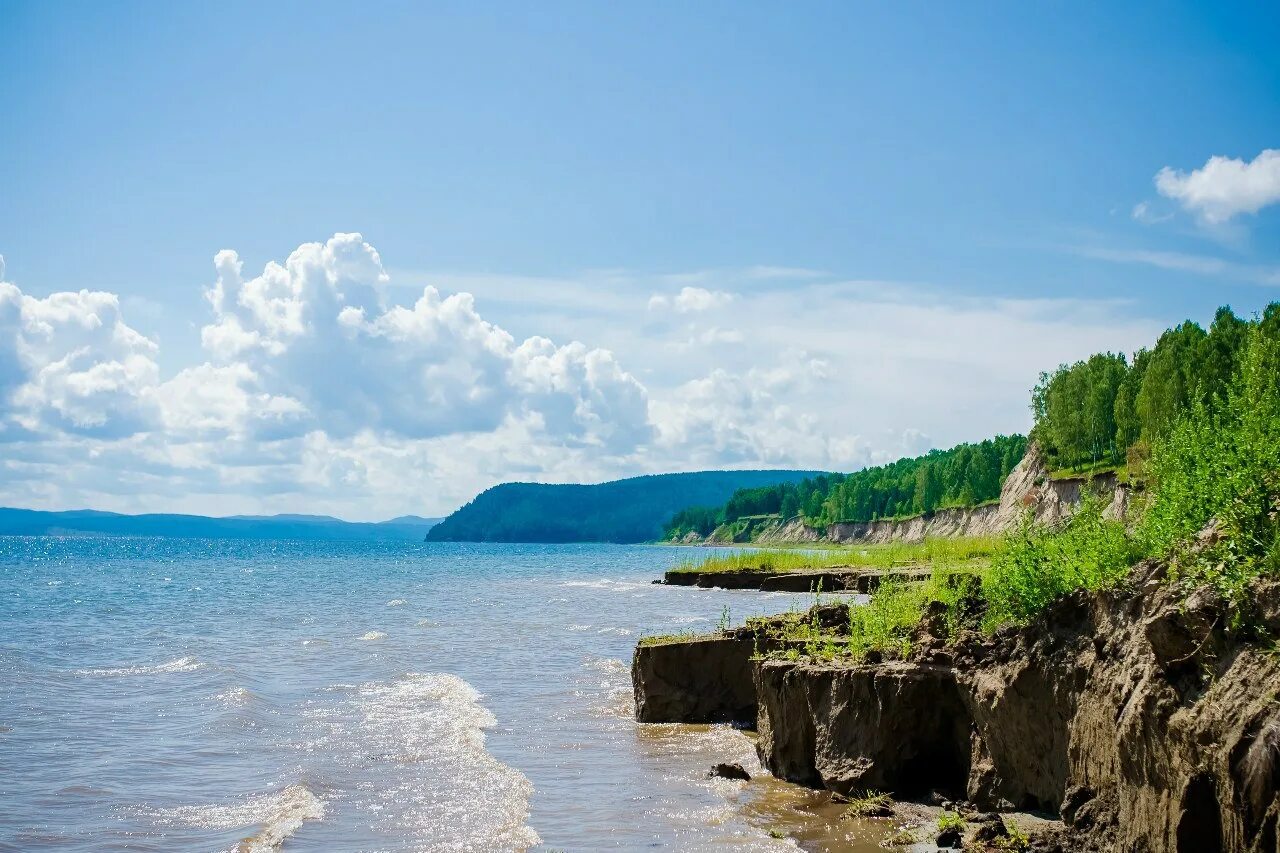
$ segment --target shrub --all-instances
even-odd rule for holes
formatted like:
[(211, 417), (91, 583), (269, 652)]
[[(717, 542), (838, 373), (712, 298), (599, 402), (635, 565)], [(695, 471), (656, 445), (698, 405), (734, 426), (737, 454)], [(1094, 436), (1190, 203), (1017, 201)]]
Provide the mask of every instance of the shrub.
[(1010, 534), (993, 559), (992, 566), (983, 582), (983, 593), (989, 604), (985, 620), (988, 627), (1025, 623), (1051, 601), (1076, 589), (1098, 590), (1116, 583), (1142, 553), (1122, 522), (1104, 518), (1102, 501), (1099, 496), (1086, 490), (1079, 507), (1060, 529), (1052, 530), (1033, 524), (1028, 515), (1018, 529)]

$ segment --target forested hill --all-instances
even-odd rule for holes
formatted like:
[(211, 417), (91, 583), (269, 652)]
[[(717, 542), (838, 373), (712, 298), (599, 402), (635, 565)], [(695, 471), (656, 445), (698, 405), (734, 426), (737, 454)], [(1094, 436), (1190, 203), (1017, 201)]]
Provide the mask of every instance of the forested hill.
[(327, 516), (295, 515), (213, 517), (173, 514), (130, 515), (90, 510), (52, 511), (0, 508), (0, 535), (117, 536), (235, 539), (391, 540), (420, 541), (426, 532), (439, 519), (405, 516), (379, 523), (349, 522)]
[(656, 540), (677, 510), (695, 504), (721, 504), (738, 489), (801, 481), (821, 473), (812, 471), (715, 471), (644, 476), (591, 485), (557, 485), (522, 483), (506, 483), (488, 489), (429, 531), (427, 541), (542, 542), (603, 542), (632, 543)]
[(742, 489), (732, 495), (724, 505), (688, 506), (673, 517), (663, 533), (666, 538), (681, 538), (692, 532), (704, 537), (720, 526), (750, 517), (776, 515), (786, 519), (801, 517), (810, 525), (820, 527), (836, 521), (861, 521), (910, 516), (952, 506), (971, 506), (998, 499), (1003, 481), (1027, 449), (1025, 436), (998, 436), (979, 443), (962, 444), (947, 450), (934, 450), (925, 455), (865, 469), (849, 474), (826, 474), (796, 482)]

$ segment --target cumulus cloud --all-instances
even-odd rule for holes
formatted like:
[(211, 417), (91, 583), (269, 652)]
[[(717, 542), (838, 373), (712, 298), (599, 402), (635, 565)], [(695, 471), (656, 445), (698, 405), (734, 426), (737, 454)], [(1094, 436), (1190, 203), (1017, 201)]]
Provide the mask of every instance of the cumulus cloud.
[[(127, 325), (118, 296), (89, 290), (35, 298), (6, 282), (0, 290), (0, 503), (41, 507), (94, 506), (122, 511), (255, 512), (308, 511), (362, 518), (445, 512), (503, 480), (587, 482), (661, 471), (770, 466), (847, 470), (1027, 425), (1025, 393), (1037, 370), (1093, 352), (1149, 344), (1158, 327), (1121, 318), (1110, 305), (957, 299), (902, 283), (803, 279), (799, 272), (768, 270), (764, 277), (786, 278), (786, 288), (759, 286), (760, 270), (705, 271), (689, 276), (593, 275), (531, 287), (526, 279), (432, 277), (449, 287), (391, 282), (377, 251), (356, 234), (338, 234), (249, 273), (234, 250), (216, 254), (201, 342), (205, 356), (162, 375), (157, 344)], [(655, 316), (636, 322), (636, 294), (655, 294)]]
[(86, 290), (56, 293), (40, 300), (25, 294), (14, 284), (0, 280), (0, 393), (5, 399), (3, 418), (9, 432), (16, 427), (30, 432), (45, 429), (110, 437), (127, 435), (148, 427), (156, 419), (152, 393), (159, 380), (156, 344), (124, 323), (117, 295)]
[[(261, 275), (245, 280), (237, 254), (221, 251), (214, 260), (219, 279), (207, 294), (216, 320), (202, 329), (202, 341), (216, 364), (241, 367), (236, 379), (275, 403), (299, 430), (321, 429), (338, 438), (369, 429), (409, 438), (427, 438), (459, 432), (492, 431), (510, 417), (529, 419), (559, 439), (624, 450), (648, 438), (646, 389), (607, 352), (574, 342), (561, 347), (540, 336), (517, 343), (510, 333), (480, 317), (470, 293), (444, 295), (429, 285), (411, 306), (386, 305), (378, 288), (388, 279), (377, 252), (357, 234), (338, 234), (326, 242), (301, 245), (284, 263), (268, 263)], [(305, 416), (293, 417), (293, 403)]]
[(1280, 202), (1280, 149), (1265, 149), (1251, 161), (1214, 155), (1199, 169), (1187, 173), (1164, 166), (1155, 177), (1155, 185), (1160, 194), (1180, 203), (1184, 209), (1195, 214), (1204, 222), (1211, 225), (1224, 223), (1242, 213), (1256, 213), (1264, 207)]

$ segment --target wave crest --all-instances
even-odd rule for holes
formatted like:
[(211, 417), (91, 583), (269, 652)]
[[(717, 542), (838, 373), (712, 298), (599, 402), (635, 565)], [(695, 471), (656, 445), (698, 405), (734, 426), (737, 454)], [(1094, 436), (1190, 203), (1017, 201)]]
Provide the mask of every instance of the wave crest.
[(138, 665), (126, 667), (87, 669), (76, 670), (76, 675), (107, 677), (163, 674), (194, 671), (203, 668), (206, 664), (191, 656), (184, 656), (177, 659), (160, 664), (150, 665)]

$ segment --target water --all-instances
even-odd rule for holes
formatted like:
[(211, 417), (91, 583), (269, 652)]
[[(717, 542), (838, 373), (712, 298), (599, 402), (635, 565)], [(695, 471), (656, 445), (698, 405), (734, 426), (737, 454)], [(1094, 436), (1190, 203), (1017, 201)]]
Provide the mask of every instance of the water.
[(706, 778), (710, 764), (728, 759), (758, 770), (749, 736), (724, 726), (642, 726), (634, 723), (628, 666), (636, 638), (644, 633), (712, 629), (727, 605), (734, 619), (804, 605), (809, 597), (655, 586), (649, 582), (688, 552), (659, 547), (44, 538), (0, 538), (0, 850), (481, 851), (536, 849), (794, 850), (794, 842), (769, 836), (780, 827), (818, 849), (872, 849), (852, 823), (837, 841), (821, 819), (822, 802), (768, 778), (747, 784)]

